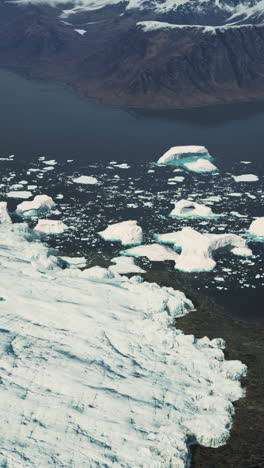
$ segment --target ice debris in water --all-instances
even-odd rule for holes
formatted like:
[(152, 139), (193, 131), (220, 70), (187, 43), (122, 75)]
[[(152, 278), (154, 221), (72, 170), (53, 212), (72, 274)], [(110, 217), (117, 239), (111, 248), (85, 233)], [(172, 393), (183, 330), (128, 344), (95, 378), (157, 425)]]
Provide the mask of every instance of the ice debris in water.
[(51, 209), (56, 205), (52, 198), (46, 195), (38, 195), (31, 201), (27, 201), (23, 202), (17, 206), (16, 211), (17, 214), (23, 216), (28, 217), (32, 217), (37, 215), (44, 211), (47, 211)]
[(74, 180), (72, 181), (79, 184), (82, 184), (87, 185), (85, 184), (91, 185), (89, 184), (93, 185), (98, 183), (98, 181), (95, 177), (89, 176), (81, 176), (77, 178), (72, 179)]
[(27, 199), (33, 196), (32, 192), (30, 191), (20, 191), (16, 190), (18, 191), (11, 191), (7, 193), (7, 197), (9, 198), (26, 199)]
[(197, 156), (202, 157), (210, 157), (210, 155), (207, 149), (203, 146), (200, 146), (191, 145), (187, 146), (178, 146), (172, 147), (161, 156), (158, 161), (159, 164), (164, 164), (179, 160), (179, 159), (192, 157), (196, 158)]
[(103, 231), (97, 233), (105, 240), (114, 242), (118, 241), (125, 245), (140, 245), (143, 241), (143, 233), (142, 228), (138, 225), (136, 220), (131, 220), (125, 221), (119, 223), (111, 224)]
[(246, 174), (237, 176), (232, 175), (232, 177), (235, 181), (236, 182), (255, 182), (259, 180), (258, 176), (257, 176), (253, 174)]
[(147, 257), (151, 261), (164, 261), (169, 260), (176, 261), (178, 258), (178, 254), (172, 249), (166, 246), (161, 245), (156, 243), (152, 244), (139, 246), (128, 249), (120, 252), (124, 255), (139, 257)]
[(67, 230), (69, 228), (60, 220), (56, 220), (42, 219), (40, 220), (39, 220), (35, 228), (34, 229), (35, 231), (41, 234), (60, 234)]
[(0, 228), (1, 262), (1, 285), (5, 299), (1, 304), (0, 331), (1, 363), (0, 416), (4, 424), (4, 442), (0, 455), (0, 466), (70, 466), (81, 467), (104, 466), (188, 467), (190, 462), (189, 444), (197, 442), (212, 447), (223, 445), (227, 440), (232, 422), (233, 408), (232, 402), (244, 395), (239, 380), (246, 372), (246, 367), (239, 361), (225, 361), (222, 340), (197, 339), (192, 335), (185, 335), (174, 327), (176, 319), (193, 309), (192, 303), (179, 291), (139, 281), (138, 277), (129, 280), (106, 270), (102, 281), (98, 274), (89, 278), (86, 271), (59, 268), (55, 258), (46, 247), (30, 238), (29, 230), (21, 226), (2, 224)]
[(264, 239), (264, 217), (259, 217), (255, 219), (251, 224), (248, 231), (251, 235), (258, 237), (263, 237)]
[[(238, 235), (232, 234), (202, 234), (190, 227), (186, 227), (179, 231), (165, 234), (161, 234), (156, 236), (159, 242), (173, 244), (174, 248), (180, 248), (181, 252), (176, 261), (175, 268), (186, 272), (212, 271), (216, 265), (216, 262), (213, 257), (214, 252), (220, 249), (227, 248), (235, 248), (242, 249), (242, 255), (245, 256), (245, 249), (247, 248), (246, 241)], [(247, 249), (247, 255), (252, 255), (251, 249)], [(236, 250), (234, 254), (239, 255), (240, 250)]]
[(11, 223), (11, 219), (7, 210), (7, 202), (0, 202), (0, 223)]
[(211, 208), (201, 204), (192, 201), (186, 200), (181, 200), (177, 202), (174, 202), (175, 206), (173, 210), (171, 211), (170, 216), (173, 217), (215, 217), (216, 215), (212, 212)]

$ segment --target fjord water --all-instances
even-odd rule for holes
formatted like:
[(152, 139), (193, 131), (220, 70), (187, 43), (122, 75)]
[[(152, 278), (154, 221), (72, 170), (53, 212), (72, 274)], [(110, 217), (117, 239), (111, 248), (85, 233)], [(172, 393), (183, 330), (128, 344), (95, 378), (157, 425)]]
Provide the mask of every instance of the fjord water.
[(0, 110), (1, 128), (0, 155), (4, 156), (13, 153), (19, 158), (28, 160), (44, 154), (60, 160), (75, 158), (85, 161), (105, 160), (154, 161), (170, 146), (192, 144), (205, 145), (213, 155), (221, 161), (234, 161), (242, 159), (261, 160), (264, 146), (264, 103), (223, 105), (199, 108), (164, 111), (123, 110), (110, 107), (78, 95), (70, 89), (59, 85), (38, 81), (28, 80), (9, 71), (0, 70)]

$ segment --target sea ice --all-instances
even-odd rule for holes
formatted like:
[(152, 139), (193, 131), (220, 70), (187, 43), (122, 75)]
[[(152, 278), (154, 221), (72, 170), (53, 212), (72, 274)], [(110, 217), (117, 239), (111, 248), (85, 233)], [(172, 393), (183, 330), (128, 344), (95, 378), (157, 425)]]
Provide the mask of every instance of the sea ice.
[(70, 269), (61, 270), (47, 248), (39, 242), (30, 241), (30, 231), (17, 226), (0, 225), (1, 263), (1, 294), (5, 300), (1, 302), (0, 331), (0, 372), (1, 376), (0, 395), (0, 417), (4, 424), (2, 428), (3, 445), (0, 454), (0, 466), (53, 466), (92, 467), (97, 466), (136, 467), (187, 467), (190, 463), (189, 442), (215, 447), (226, 443), (232, 423), (233, 402), (244, 395), (239, 380), (246, 372), (246, 367), (239, 361), (225, 361), (222, 340), (197, 339), (192, 335), (185, 335), (175, 327), (175, 320), (193, 309), (191, 302), (179, 291), (122, 277), (89, 278), (84, 272)]
[(80, 177), (73, 179), (73, 182), (80, 184), (91, 184), (93, 185), (98, 183), (98, 181), (95, 177), (89, 176), (80, 176)]
[(147, 257), (151, 261), (162, 261), (171, 260), (176, 261), (178, 258), (178, 254), (172, 249), (168, 247), (156, 243), (152, 244), (139, 246), (128, 249), (121, 252), (122, 255), (125, 255), (139, 257)]
[(47, 211), (51, 209), (56, 206), (55, 202), (52, 199), (52, 198), (46, 195), (38, 195), (31, 201), (27, 201), (23, 202), (17, 206), (16, 211), (17, 214), (21, 216), (28, 217), (32, 217), (37, 215), (42, 212)]
[(158, 161), (158, 164), (164, 164), (179, 160), (179, 159), (193, 157), (210, 157), (210, 154), (209, 154), (207, 149), (203, 146), (197, 146), (192, 145), (188, 146), (176, 146), (171, 148), (160, 157)]
[(258, 176), (257, 176), (253, 174), (246, 174), (237, 176), (232, 175), (232, 177), (235, 181), (236, 182), (255, 182), (259, 180)]
[(111, 266), (110, 265), (109, 269), (111, 272), (119, 274), (141, 273), (145, 273), (145, 270), (144, 270), (135, 264), (134, 258), (130, 257), (126, 257), (122, 256), (123, 257), (115, 257), (110, 261), (116, 264)]
[(254, 236), (259, 237), (264, 237), (264, 217), (258, 217), (260, 218), (256, 218), (251, 224), (249, 228), (248, 232)]
[(11, 191), (7, 193), (7, 197), (9, 198), (26, 199), (27, 199), (33, 196), (32, 192), (28, 191)]
[(11, 223), (11, 219), (7, 210), (7, 202), (0, 202), (0, 224), (3, 223)]
[(143, 241), (143, 232), (141, 227), (137, 225), (137, 221), (133, 220), (128, 220), (130, 221), (125, 221), (109, 225), (105, 230), (97, 233), (105, 240), (114, 242), (118, 241), (125, 245), (140, 245)]
[(69, 228), (60, 220), (56, 220), (43, 219), (39, 220), (34, 230), (39, 233), (44, 234), (60, 234), (66, 231)]
[[(175, 248), (180, 248), (181, 252), (176, 261), (175, 268), (187, 272), (196, 272), (209, 271), (213, 270), (216, 265), (216, 262), (213, 257), (214, 252), (220, 249), (242, 248), (242, 255), (245, 256), (246, 241), (242, 238), (234, 234), (202, 234), (190, 227), (186, 227), (179, 231), (155, 236), (160, 242), (173, 244)], [(247, 254), (252, 255), (251, 249), (247, 249)], [(239, 250), (236, 250), (235, 254), (239, 255)]]
[(211, 208), (208, 207), (204, 205), (184, 199), (177, 202), (174, 202), (175, 206), (173, 210), (171, 211), (170, 216), (173, 217), (213, 217), (217, 216), (212, 212)]

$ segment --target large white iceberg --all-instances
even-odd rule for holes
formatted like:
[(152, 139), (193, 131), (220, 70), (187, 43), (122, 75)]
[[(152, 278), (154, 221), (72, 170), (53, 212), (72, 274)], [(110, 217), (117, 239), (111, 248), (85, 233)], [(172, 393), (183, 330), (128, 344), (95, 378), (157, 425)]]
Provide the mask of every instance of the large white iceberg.
[(242, 254), (244, 257), (247, 252), (247, 256), (252, 255), (251, 250), (247, 248), (246, 241), (238, 235), (232, 234), (202, 234), (190, 227), (186, 227), (179, 231), (155, 236), (160, 242), (165, 243), (173, 244), (175, 248), (181, 249), (181, 253), (176, 260), (175, 268), (187, 272), (203, 272), (213, 270), (216, 265), (216, 262), (213, 257), (214, 253), (220, 249), (230, 249), (237, 248), (234, 253), (237, 255)]
[(0, 202), (0, 223), (11, 223), (11, 219), (7, 210), (7, 202)]
[(34, 230), (39, 233), (44, 234), (60, 234), (66, 231), (69, 228), (60, 220), (56, 220), (43, 219), (39, 220)]
[(52, 198), (46, 195), (38, 195), (31, 201), (27, 201), (23, 202), (17, 206), (16, 211), (17, 214), (26, 217), (32, 217), (44, 211), (47, 211), (51, 209), (56, 205)]
[(264, 239), (264, 217), (258, 217), (260, 218), (256, 218), (251, 224), (249, 228), (249, 233), (257, 237), (263, 237)]
[(174, 202), (175, 206), (173, 210), (171, 211), (170, 216), (173, 217), (213, 217), (218, 216), (213, 213), (213, 212), (210, 207), (191, 201), (183, 199), (177, 202)]
[(183, 158), (196, 157), (209, 157), (210, 159), (210, 155), (207, 149), (203, 146), (200, 146), (191, 145), (187, 146), (178, 146), (172, 147), (161, 156), (158, 161), (158, 164), (164, 164), (173, 162)]
[(30, 191), (20, 191), (16, 190), (18, 191), (11, 191), (7, 193), (7, 197), (9, 198), (26, 199), (27, 199), (33, 196), (32, 192)]
[(1, 376), (0, 395), (0, 413), (3, 441), (0, 457), (0, 466), (68, 466), (77, 467), (112, 466), (121, 467), (187, 467), (190, 463), (189, 444), (198, 442), (213, 447), (225, 444), (232, 422), (233, 407), (232, 402), (244, 395), (239, 380), (247, 371), (240, 361), (226, 361), (222, 350), (223, 340), (196, 339), (193, 335), (185, 335), (174, 327), (175, 320), (192, 309), (192, 305), (181, 292), (120, 277), (88, 279), (79, 269), (62, 270), (58, 267), (41, 272), (35, 268), (47, 249), (39, 243), (28, 242), (23, 234), (1, 225), (0, 230), (1, 260), (0, 372)]
[(105, 240), (114, 242), (118, 241), (125, 245), (140, 245), (143, 241), (143, 233), (142, 228), (138, 225), (136, 220), (131, 220), (125, 221), (119, 223), (111, 224), (103, 231), (97, 233)]

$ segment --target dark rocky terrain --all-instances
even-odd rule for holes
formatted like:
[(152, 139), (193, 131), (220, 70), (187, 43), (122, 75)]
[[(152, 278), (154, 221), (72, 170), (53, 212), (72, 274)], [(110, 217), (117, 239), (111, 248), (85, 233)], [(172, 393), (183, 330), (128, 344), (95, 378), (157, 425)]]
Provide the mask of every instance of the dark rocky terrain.
[(136, 0), (137, 8), (128, 8), (128, 2), (115, 3), (111, 0), (99, 3), (98, 8), (91, 6), (92, 1), (88, 0), (85, 7), (76, 8), (71, 12), (64, 12), (75, 6), (71, 4), (52, 6), (47, 3), (17, 3), (0, 0), (0, 66), (15, 69), (29, 76), (46, 79), (51, 78), (70, 85), (87, 95), (118, 105), (160, 108), (199, 105), (221, 102), (262, 99), (264, 95), (264, 26), (261, 2), (248, 2), (243, 4), (233, 1), (223, 3), (210, 0), (206, 2), (191, 0), (168, 6), (167, 2), (143, 2)]

